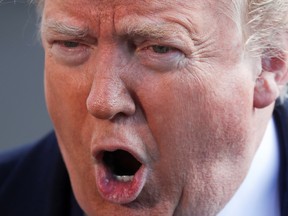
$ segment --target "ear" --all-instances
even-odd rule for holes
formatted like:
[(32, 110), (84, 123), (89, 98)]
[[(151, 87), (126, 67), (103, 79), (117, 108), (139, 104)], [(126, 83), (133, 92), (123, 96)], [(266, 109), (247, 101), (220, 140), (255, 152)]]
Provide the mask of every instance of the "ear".
[(258, 77), (255, 82), (254, 93), (254, 108), (263, 108), (273, 103), (280, 95), (281, 88), (288, 82), (287, 56), (287, 53), (283, 53), (277, 57), (262, 57), (262, 72)]

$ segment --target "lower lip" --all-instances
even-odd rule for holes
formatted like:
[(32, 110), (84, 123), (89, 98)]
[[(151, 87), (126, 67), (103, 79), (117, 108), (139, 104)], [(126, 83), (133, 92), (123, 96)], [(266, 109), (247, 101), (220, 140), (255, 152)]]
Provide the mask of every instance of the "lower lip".
[(99, 192), (103, 199), (107, 200), (107, 201), (119, 204), (127, 204), (132, 202), (138, 197), (142, 190), (145, 184), (147, 175), (147, 169), (142, 165), (134, 176), (132, 180), (127, 182), (123, 182), (116, 180), (112, 173), (108, 171), (106, 167), (98, 164), (95, 168), (96, 184)]

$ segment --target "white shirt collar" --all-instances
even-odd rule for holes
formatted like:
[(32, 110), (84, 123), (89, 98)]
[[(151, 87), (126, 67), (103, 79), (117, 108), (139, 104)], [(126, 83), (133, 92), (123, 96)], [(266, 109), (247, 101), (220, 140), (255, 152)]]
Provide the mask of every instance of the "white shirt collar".
[(280, 216), (280, 207), (278, 186), (278, 182), (280, 166), (280, 161), (279, 146), (277, 138), (275, 124), (272, 118), (269, 123), (262, 141), (257, 151), (253, 160), (249, 171), (241, 186), (239, 188), (235, 194), (225, 207), (218, 215), (219, 216), (258, 216)]

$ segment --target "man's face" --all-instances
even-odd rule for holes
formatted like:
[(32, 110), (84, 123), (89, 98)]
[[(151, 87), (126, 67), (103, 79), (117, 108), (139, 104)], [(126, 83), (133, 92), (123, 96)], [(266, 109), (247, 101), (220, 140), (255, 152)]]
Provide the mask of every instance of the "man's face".
[(245, 176), (257, 142), (252, 138), (253, 112), (253, 61), (248, 61), (243, 52), (243, 37), (239, 28), (240, 18), (232, 1), (204, 0), (158, 1), (140, 0), (93, 0), (45, 0), (42, 27), (42, 36), (45, 53), (45, 84), (48, 109), (54, 124), (60, 147), (71, 178), (73, 189), (79, 204), (89, 216), (114, 215), (215, 215), (229, 200)]

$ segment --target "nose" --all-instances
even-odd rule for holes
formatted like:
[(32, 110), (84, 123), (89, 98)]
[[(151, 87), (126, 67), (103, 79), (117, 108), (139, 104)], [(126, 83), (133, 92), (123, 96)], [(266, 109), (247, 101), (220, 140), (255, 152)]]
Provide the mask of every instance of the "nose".
[(114, 73), (109, 67), (109, 70), (102, 71), (101, 74), (95, 74), (95, 75), (86, 103), (87, 109), (90, 114), (99, 119), (108, 119), (110, 120), (120, 115), (129, 116), (133, 115), (135, 112), (136, 106), (131, 94), (125, 84), (116, 73)]

